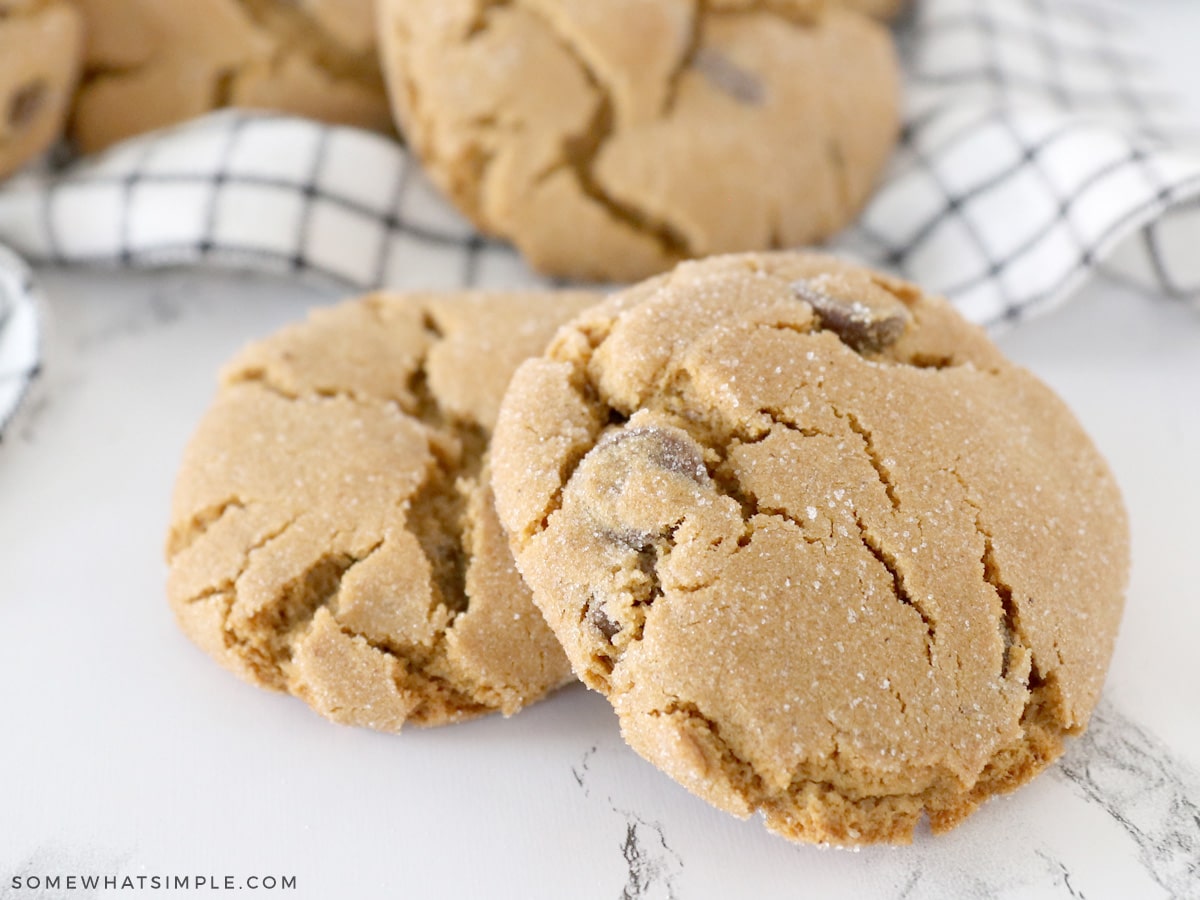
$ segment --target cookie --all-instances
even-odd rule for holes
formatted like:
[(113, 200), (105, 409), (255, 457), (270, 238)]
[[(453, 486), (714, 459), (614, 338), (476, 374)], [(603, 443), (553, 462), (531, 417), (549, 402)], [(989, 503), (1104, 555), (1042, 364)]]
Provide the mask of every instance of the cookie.
[(225, 106), (269, 109), (334, 123), (387, 131), (392, 127), (375, 48), (373, 0), (77, 0), (88, 25), (85, 76), (72, 118), (71, 136), (83, 152), (94, 152), (133, 135), (176, 123)]
[(548, 274), (582, 279), (630, 281), (664, 270), (683, 257), (813, 243), (839, 230), (859, 212), (887, 159), (897, 134), (898, 72), (889, 32), (871, 20), (812, 0), (721, 0), (702, 5), (679, 0), (630, 0), (601, 4), (577, 0), (518, 0), (497, 4), (474, 0), (380, 0), (380, 40), (384, 70), (397, 119), (433, 179), (482, 230), (514, 242), (534, 268)]
[(168, 543), (168, 596), (182, 630), (216, 660), (251, 683), (292, 693), (333, 721), (397, 732), (405, 722), (434, 726), (497, 710), (509, 715), (571, 678), (569, 666), (517, 573), (493, 508), (484, 452), (504, 386), (520, 360), (543, 349), (557, 325), (597, 298), (582, 294), (376, 296), (330, 309), (243, 351), (224, 371), (218, 395), (185, 452), (174, 495)]
[(491, 448), (497, 503), (522, 573), (579, 677), (611, 700), (628, 744), (691, 791), (736, 816), (760, 811), (770, 829), (794, 840), (849, 845), (909, 841), (923, 814), (937, 833), (952, 828), (988, 797), (1026, 782), (1061, 753), (1065, 736), (1083, 730), (1100, 692), (1122, 609), (1130, 540), (1121, 497), (1105, 462), (1062, 402), (941, 301), (901, 282), (820, 255), (739, 255), (690, 264), (617, 296), (561, 330), (545, 355), (521, 365), (505, 398)]
[(904, 9), (907, 5), (906, 0), (833, 0), (839, 5), (845, 8), (859, 12), (883, 21), (890, 21), (896, 18)]
[(10, 174), (49, 148), (62, 133), (78, 73), (83, 41), (82, 24), (76, 9), (61, 0), (0, 0), (0, 178)]

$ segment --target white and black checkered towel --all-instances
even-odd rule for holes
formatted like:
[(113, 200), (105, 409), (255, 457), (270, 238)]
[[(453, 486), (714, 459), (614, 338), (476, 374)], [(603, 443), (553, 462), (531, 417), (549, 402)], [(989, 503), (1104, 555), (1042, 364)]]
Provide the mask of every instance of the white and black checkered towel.
[[(951, 298), (970, 319), (987, 324), (1017, 321), (1063, 300), (1100, 266), (1150, 288), (1200, 302), (1200, 140), (1185, 138), (1168, 93), (1159, 88), (1125, 13), (1082, 0), (917, 0), (915, 12), (899, 29), (906, 72), (906, 124), (903, 140), (880, 189), (858, 222), (831, 246), (897, 272)], [(35, 263), (140, 267), (202, 263), (320, 276), (352, 288), (431, 288), (531, 286), (541, 283), (509, 248), (481, 236), (431, 188), (404, 147), (376, 135), (288, 118), (224, 111), (168, 131), (142, 137), (60, 171), (28, 173), (0, 188), (0, 238)], [(37, 330), (26, 272), (1, 255), (0, 309), (0, 423), (8, 395), (18, 397), (37, 366)]]

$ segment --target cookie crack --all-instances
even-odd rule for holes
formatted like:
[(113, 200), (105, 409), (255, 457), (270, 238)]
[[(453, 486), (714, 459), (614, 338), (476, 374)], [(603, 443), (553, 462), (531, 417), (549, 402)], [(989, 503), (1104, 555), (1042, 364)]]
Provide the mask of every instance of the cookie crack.
[(380, 641), (353, 631), (338, 622), (338, 627), (343, 635), (362, 642), (373, 650), (399, 663), (399, 673), (394, 682), (399, 693), (416, 695), (418, 702), (405, 719), (419, 725), (442, 723), (448, 717), (459, 718), (490, 712), (493, 708), (455, 685), (450, 680), (431, 671), (430, 667), (445, 660), (445, 632), (437, 633), (430, 648), (425, 648), (414, 644), (398, 645), (392, 642)]
[(754, 414), (766, 417), (772, 427), (760, 430), (751, 428), (750, 421), (736, 422), (731, 435), (744, 446), (751, 446), (761, 443), (769, 438), (776, 427), (781, 428), (802, 437), (824, 437), (836, 439), (838, 436), (815, 427), (799, 425), (782, 410), (775, 407), (765, 406), (757, 409)]
[[(936, 642), (936, 622), (922, 604), (910, 593), (896, 557), (867, 526), (856, 503), (853, 512), (854, 520), (863, 545), (880, 564), (892, 579), (895, 595), (899, 602), (913, 609), (924, 623), (926, 634), (925, 644), (928, 664), (933, 665), (933, 648)], [(875, 447), (871, 433), (853, 412), (841, 411), (830, 404), (829, 410), (860, 438), (864, 446), (865, 456), (878, 478), (892, 507), (893, 515), (900, 512), (900, 501), (886, 464)]]
[(664, 119), (673, 113), (677, 105), (683, 76), (694, 64), (702, 42), (705, 17), (710, 13), (709, 0), (695, 0), (692, 11), (691, 25), (687, 43), (679, 63), (670, 76), (664, 100), (662, 115)]
[(381, 538), (361, 553), (356, 555), (345, 551), (325, 552), (308, 564), (289, 581), (271, 603), (256, 611), (240, 626), (230, 624), (232, 609), (226, 611), (225, 630), (238, 644), (244, 658), (263, 680), (282, 688), (288, 688), (288, 666), (293, 656), (296, 643), (308, 632), (319, 609), (333, 610), (345, 578), (352, 569), (367, 559), (385, 542)]
[[(716, 447), (747, 437), (743, 443), (756, 443), (769, 437), (771, 428), (762, 433), (747, 419), (715, 424), (680, 417), (677, 425), (720, 462), (707, 468), (714, 484), (722, 494), (736, 501), (742, 509), (745, 532), (738, 546), (744, 546), (753, 533), (752, 519), (759, 515), (774, 517), (799, 528), (805, 538), (803, 523), (784, 509), (764, 505), (759, 497), (745, 488), (730, 467), (728, 457)], [(929, 664), (933, 665), (933, 648), (936, 641), (936, 622), (923, 605), (910, 592), (896, 557), (866, 525), (859, 510), (855, 506), (854, 519), (863, 545), (885, 569), (892, 581), (895, 595), (899, 602), (913, 609), (924, 625), (926, 654)], [(854, 414), (829, 406), (830, 411), (862, 440), (866, 457), (880, 481), (895, 513), (899, 512), (900, 502), (886, 464), (875, 447), (870, 431)], [(795, 422), (781, 410), (763, 406), (755, 412), (766, 416), (774, 427), (781, 427), (803, 436), (835, 436)], [(687, 379), (687, 373), (680, 369), (670, 387), (681, 394), (679, 379)], [(714, 433), (705, 435), (699, 432), (703, 427)]]
[[(605, 405), (595, 396), (596, 392), (579, 370), (571, 373), (572, 387), (591, 414), (587, 435), (573, 444), (558, 466), (557, 486), (546, 500), (538, 518), (520, 539), (526, 543), (547, 529), (551, 518), (562, 509), (564, 495), (576, 472), (606, 427), (622, 423), (626, 419), (611, 408), (608, 422), (601, 423), (600, 409)], [(544, 435), (527, 423), (522, 422), (517, 426), (540, 440)]]
[[(626, 581), (618, 587), (615, 596), (626, 595), (629, 599), (629, 609), (610, 615), (609, 608), (611, 597), (603, 597), (592, 591), (580, 612), (580, 624), (591, 623), (604, 638), (599, 651), (591, 654), (591, 662), (596, 668), (590, 673), (604, 682), (631, 647), (643, 641), (648, 613), (655, 603), (666, 596), (658, 568), (664, 556), (672, 552), (676, 545), (675, 535), (687, 516), (682, 514), (678, 520), (644, 546), (635, 546), (623, 541), (636, 555), (636, 570), (629, 572)], [(610, 574), (619, 575), (626, 567), (618, 566)]]
[(894, 592), (898, 601), (914, 610), (923, 622), (926, 632), (925, 643), (927, 662), (933, 666), (933, 648), (936, 641), (936, 624), (921, 604), (909, 592), (903, 574), (898, 565), (895, 557), (866, 526), (858, 509), (854, 508), (854, 518), (862, 544), (880, 564), (892, 579)]
[(900, 501), (890, 474), (887, 468), (887, 460), (882, 458), (874, 444), (871, 432), (864, 426), (859, 418), (852, 412), (842, 412), (830, 405), (831, 410), (835, 416), (845, 421), (848, 426), (863, 442), (867, 459), (874, 470), (885, 491), (894, 512), (899, 512), (900, 506)]
[[(698, 747), (706, 771), (718, 770), (726, 777), (728, 786), (749, 812), (757, 812), (765, 817), (770, 828), (783, 834), (803, 834), (812, 827), (828, 835), (835, 824), (845, 831), (840, 837), (854, 843), (893, 840), (898, 828), (897, 819), (911, 819), (913, 826), (921, 815), (942, 815), (937, 802), (943, 790), (935, 777), (927, 787), (914, 791), (873, 791), (868, 794), (848, 789), (844, 783), (796, 772), (785, 787), (769, 787), (750, 761), (740, 754), (720, 732), (719, 724), (696, 704), (676, 697), (662, 708), (649, 711), (650, 718), (673, 718)], [(812, 811), (822, 805), (813, 793), (834, 797), (854, 811), (851, 822), (811, 821)], [(832, 729), (830, 761), (836, 761), (841, 754), (838, 725), (827, 718)], [(883, 824), (873, 828), (872, 812), (881, 806), (888, 810)]]
[(534, 5), (519, 4), (521, 8), (540, 21), (550, 35), (578, 66), (598, 100), (596, 111), (582, 133), (564, 136), (561, 159), (544, 170), (534, 182), (535, 187), (565, 167), (569, 169), (583, 194), (600, 205), (618, 222), (655, 242), (662, 253), (674, 262), (692, 255), (687, 237), (669, 222), (653, 217), (646, 209), (612, 195), (596, 177), (594, 171), (596, 161), (605, 144), (616, 131), (612, 91), (571, 39), (553, 20)]
[(336, 80), (372, 83), (380, 80), (372, 66), (370, 53), (358, 54), (340, 45), (326, 33), (316, 21), (295, 3), (278, 0), (235, 0), (247, 17), (261, 30), (270, 34), (282, 29), (285, 34), (276, 42), (270, 57), (270, 65), (276, 69), (290, 57), (299, 56), (312, 62)]
[(172, 529), (168, 541), (166, 556), (169, 565), (180, 554), (184, 552), (212, 528), (216, 526), (223, 517), (233, 510), (246, 510), (246, 501), (235, 495), (208, 506), (194, 513), (185, 525)]
[(415, 494), (407, 500), (406, 520), (417, 539), (430, 566), (430, 579), (434, 606), (439, 604), (445, 607), (453, 617), (467, 610), (469, 603), (466, 587), (467, 564), (463, 547), (466, 529), (466, 498), (457, 481), (457, 467), (435, 457), (425, 480)]
[(225, 384), (231, 386), (248, 384), (257, 386), (283, 399), (291, 401), (297, 401), (301, 399), (301, 394), (284, 386), (273, 378), (265, 366), (252, 366), (238, 371), (225, 379)]
[[(268, 367), (257, 365), (242, 369), (226, 377), (224, 381), (225, 386), (253, 385), (282, 399), (292, 402), (344, 399), (359, 405), (384, 404), (393, 404), (408, 415), (420, 416), (420, 398), (399, 396), (391, 397), (379, 396), (336, 385), (315, 385), (302, 390), (291, 389), (273, 377)], [(406, 387), (411, 390), (411, 377)]]
[[(713, 753), (719, 758), (717, 766), (726, 776), (739, 799), (753, 809), (758, 808), (767, 794), (763, 780), (751, 763), (740, 756), (727, 739), (722, 736), (717, 722), (703, 712), (697, 703), (674, 697), (664, 708), (651, 710), (646, 714), (653, 718), (683, 719), (701, 733), (690, 735), (700, 740), (704, 749)], [(709, 753), (703, 753), (707, 765)]]
[(236, 588), (237, 583), (249, 568), (255, 554), (280, 537), (300, 519), (296, 517), (287, 520), (277, 527), (272, 529), (262, 536), (247, 549), (246, 554), (237, 571), (217, 584), (187, 598), (185, 602), (189, 604), (195, 603), (217, 595), (228, 593)]
[[(598, 101), (597, 110), (581, 132), (563, 135), (560, 157), (541, 170), (533, 179), (531, 187), (536, 188), (560, 171), (569, 169), (581, 193), (604, 209), (614, 220), (656, 243), (664, 256), (676, 261), (691, 255), (686, 238), (667, 222), (654, 220), (647, 211), (611, 195), (594, 176), (594, 164), (603, 146), (615, 131), (612, 91), (568, 34), (537, 6), (512, 0), (485, 0), (465, 29), (464, 40), (473, 41), (490, 29), (489, 19), (496, 10), (517, 8), (539, 21), (549, 35), (578, 67)], [(471, 171), (470, 177), (456, 178), (449, 192), (461, 201), (474, 219), (486, 223), (478, 195), (496, 155), (487, 145), (486, 138), (497, 130), (501, 123), (494, 115), (474, 120), (478, 136), (461, 151), (462, 161)], [(406, 87), (413, 118), (424, 120), (419, 113), (419, 96), (410, 79)], [(432, 162), (440, 156), (431, 142), (422, 142), (423, 155)], [(405, 43), (404, 30), (397, 25), (397, 41)], [(427, 126), (417, 131), (427, 133), (431, 131)]]
[(1001, 679), (1007, 680), (1016, 657), (1022, 650), (1029, 650), (1031, 665), (1030, 682), (1034, 678), (1037, 662), (1028, 641), (1022, 632), (1012, 587), (1002, 576), (997, 559), (992, 535), (982, 525), (982, 509), (971, 498), (969, 485), (956, 468), (945, 470), (954, 477), (961, 489), (963, 502), (972, 510), (975, 530), (983, 542), (983, 551), (981, 560), (984, 582), (990, 586), (1000, 600), (1001, 610), (998, 625), (1004, 644), (1000, 673)]
[[(797, 798), (809, 788), (832, 792), (852, 804), (862, 801), (876, 802), (889, 799), (918, 798), (927, 803), (934, 791), (933, 787), (914, 792), (899, 791), (857, 796), (835, 781), (807, 776), (793, 778), (784, 789), (769, 789), (752, 763), (742, 756), (720, 732), (719, 724), (694, 702), (675, 697), (664, 708), (652, 710), (647, 714), (653, 717), (680, 717), (699, 729), (700, 735), (692, 734), (708, 745), (704, 748), (718, 757), (718, 768), (729, 777), (731, 785), (740, 798), (753, 809), (764, 812), (773, 809), (782, 813), (786, 802)], [(842, 754), (838, 737), (844, 731), (826, 717), (832, 731), (829, 759), (835, 760)]]
[(416, 408), (412, 413), (425, 425), (431, 460), (424, 479), (414, 494), (406, 499), (405, 517), (431, 567), (431, 583), (434, 604), (444, 605), (452, 620), (469, 608), (470, 600), (466, 587), (469, 492), (481, 475), (489, 437), (481, 426), (447, 414), (428, 382), (428, 360), (433, 348), (445, 335), (432, 313), (426, 309), (422, 318), (422, 326), (429, 340), (406, 386)]

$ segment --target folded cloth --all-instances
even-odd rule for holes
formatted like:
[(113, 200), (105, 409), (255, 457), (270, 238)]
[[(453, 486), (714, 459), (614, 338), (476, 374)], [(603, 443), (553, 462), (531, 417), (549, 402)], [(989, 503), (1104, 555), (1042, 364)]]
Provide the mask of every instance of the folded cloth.
[(0, 436), (2, 436), (13, 415), (38, 374), (41, 352), (41, 323), (38, 294), (32, 274), (27, 265), (7, 248), (0, 246)]
[[(1129, 14), (1091, 0), (920, 0), (898, 31), (906, 74), (906, 123), (902, 143), (877, 193), (857, 223), (829, 246), (899, 273), (951, 298), (970, 319), (986, 324), (1018, 321), (1070, 297), (1087, 275), (1104, 268), (1154, 290), (1200, 301), (1200, 141), (1188, 140), (1139, 45)], [(0, 189), (0, 238), (35, 262), (140, 267), (203, 263), (318, 276), (351, 288), (526, 287), (542, 283), (509, 248), (481, 235), (432, 189), (405, 148), (374, 134), (277, 116), (223, 111), (170, 130), (146, 135), (60, 170), (26, 173)]]
[(837, 243), (951, 298), (969, 318), (985, 324), (1023, 319), (1069, 297), (1087, 276), (1101, 267), (1159, 292), (1200, 302), (1200, 260), (1192, 249), (1200, 238), (1200, 136), (1186, 134), (1178, 103), (1158, 83), (1152, 61), (1140, 53), (1135, 20), (1127, 12), (1083, 0), (918, 0), (914, 19), (904, 35), (906, 122), (904, 138), (884, 182), (856, 226)]

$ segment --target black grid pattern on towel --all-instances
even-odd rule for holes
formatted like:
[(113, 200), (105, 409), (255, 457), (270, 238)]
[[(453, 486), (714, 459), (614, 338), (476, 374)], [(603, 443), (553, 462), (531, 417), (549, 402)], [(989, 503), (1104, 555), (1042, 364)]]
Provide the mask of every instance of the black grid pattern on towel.
[[(1125, 13), (1082, 0), (920, 0), (898, 30), (906, 74), (906, 125), (894, 162), (861, 219), (830, 244), (950, 296), (970, 318), (983, 323), (1014, 322), (1061, 299), (1102, 262), (1130, 278), (1181, 296), (1200, 296), (1200, 277), (1186, 235), (1200, 232), (1200, 149), (1176, 140), (1170, 97), (1156, 86), (1148, 59), (1138, 54)], [(283, 117), (226, 110), (176, 128), (139, 138), (59, 171), (15, 179), (0, 195), (0, 236), (35, 262), (153, 266), (202, 262), (316, 276), (355, 288), (511, 287), (547, 284), (528, 270), (510, 247), (482, 236), (438, 196), (404, 148), (376, 135)]]
[(39, 294), (32, 273), (24, 263), (4, 247), (0, 245), (0, 438), (2, 438), (14, 415), (40, 373), (42, 342)]
[[(467, 287), (479, 284), (485, 259), (511, 274), (510, 281), (536, 281), (509, 246), (483, 238), (439, 197), (404, 149), (385, 138), (351, 129), (333, 128), (272, 114), (223, 111), (179, 127), (128, 141), (95, 161), (83, 161), (55, 177), (40, 178), (31, 193), (39, 207), (36, 227), (25, 227), (14, 243), (33, 260), (54, 264), (110, 264), (143, 267), (211, 261), (232, 266), (311, 275), (364, 289), (381, 285)], [(286, 147), (286, 166), (275, 165), (280, 147)], [(355, 163), (365, 159), (376, 163), (366, 168)], [(207, 158), (196, 159), (197, 143)]]
[(1016, 322), (1062, 299), (1121, 244), (1121, 257), (1109, 267), (1143, 285), (1178, 296), (1200, 297), (1200, 272), (1180, 249), (1179, 232), (1189, 230), (1200, 240), (1200, 141), (1188, 148), (1171, 96), (1156, 85), (1152, 63), (1131, 41), (1128, 14), (1113, 8), (1072, 0), (928, 0), (918, 6), (902, 30), (908, 95), (907, 122), (895, 165), (859, 222), (837, 243), (950, 296), (970, 318), (986, 323)]

